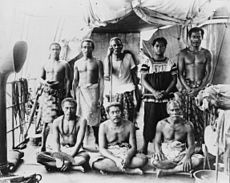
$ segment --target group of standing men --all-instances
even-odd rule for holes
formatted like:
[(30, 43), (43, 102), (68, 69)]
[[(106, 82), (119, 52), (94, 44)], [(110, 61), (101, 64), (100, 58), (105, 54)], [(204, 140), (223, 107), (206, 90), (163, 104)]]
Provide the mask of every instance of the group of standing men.
[[(167, 102), (173, 98), (175, 93), (179, 94), (182, 104), (183, 116), (189, 121), (193, 123), (195, 130), (195, 135), (197, 143), (203, 143), (204, 122), (202, 117), (202, 113), (196, 105), (195, 98), (199, 91), (205, 87), (209, 81), (209, 77), (211, 72), (211, 55), (210, 51), (201, 47), (201, 43), (204, 33), (203, 29), (195, 27), (188, 32), (189, 46), (179, 52), (178, 57), (177, 64), (173, 62), (168, 58), (164, 56), (164, 54), (167, 44), (167, 40), (164, 38), (158, 38), (153, 41), (152, 45), (154, 54), (152, 58), (147, 58), (142, 66), (141, 70), (143, 74), (142, 83), (146, 91), (144, 95), (144, 124), (144, 143), (141, 151), (146, 154), (148, 147), (148, 142), (152, 142), (155, 136), (157, 122), (162, 119), (168, 116), (166, 109)], [(176, 87), (178, 77), (181, 85), (179, 90)]]
[[(90, 125), (94, 132), (95, 142), (98, 146), (98, 132), (101, 115), (101, 110), (103, 103), (104, 79), (104, 71), (108, 73), (114, 84), (120, 82), (112, 87), (118, 89), (108, 100), (110, 104), (117, 101), (120, 105), (116, 106), (121, 113), (115, 112), (115, 120), (118, 125), (120, 129), (119, 133), (122, 133), (120, 140), (117, 139), (117, 134), (113, 135), (111, 131), (109, 133), (111, 137), (115, 135), (114, 139), (105, 139), (104, 142), (108, 143), (118, 141), (125, 141), (132, 144), (131, 152), (125, 164), (126, 169), (132, 163), (131, 158), (135, 155), (136, 147), (136, 143), (133, 130), (129, 129), (121, 123), (123, 115), (125, 119), (133, 121), (134, 111), (135, 107), (133, 97), (133, 92), (136, 86), (133, 82), (134, 74), (131, 70), (137, 69), (131, 54), (122, 52), (123, 44), (117, 36), (116, 38), (111, 39), (107, 57), (109, 59), (104, 62), (108, 65), (112, 63), (113, 66), (112, 73), (109, 73), (110, 68), (103, 68), (103, 63), (92, 55), (95, 46), (93, 41), (89, 39), (82, 40), (81, 49), (83, 57), (74, 64), (74, 75), (72, 83), (73, 99), (68, 98), (70, 95), (71, 82), (70, 73), (70, 68), (68, 63), (59, 59), (61, 47), (58, 43), (52, 43), (50, 47), (50, 57), (48, 61), (43, 67), (41, 76), (43, 91), (41, 106), (42, 110), (43, 132), (41, 153), (37, 156), (37, 161), (51, 168), (60, 161), (56, 160), (62, 156), (63, 163), (60, 170), (65, 171), (69, 166), (69, 162), (76, 167), (85, 163), (88, 158), (81, 150), (83, 142), (84, 136), (87, 138), (87, 129)], [(47, 152), (47, 148), (46, 140), (52, 123), (52, 134), (54, 140), (51, 145), (53, 151), (59, 152), (54, 154)], [(107, 108), (108, 118), (113, 118), (114, 114), (110, 111), (114, 106), (112, 105)], [(145, 160), (141, 161), (137, 159), (137, 164), (132, 167), (143, 165)], [(59, 90), (63, 90), (63, 88), (67, 89), (61, 93)], [(124, 128), (127, 128), (126, 132), (122, 132)], [(63, 157), (63, 152), (68, 152)], [(86, 135), (82, 136), (82, 130)], [(62, 116), (60, 108), (64, 113)], [(129, 127), (133, 126), (127, 122)], [(58, 94), (62, 94), (62, 99)], [(83, 125), (86, 121), (88, 125)], [(50, 119), (45, 121), (46, 117)], [(81, 156), (80, 161), (78, 156)], [(113, 74), (114, 78), (110, 76)], [(60, 83), (63, 83), (62, 87)], [(115, 164), (110, 166), (116, 166)]]
[[(53, 124), (54, 146), (55, 152), (64, 152), (60, 147), (72, 149), (69, 157), (62, 158), (61, 170), (65, 171), (71, 164), (76, 166), (83, 165), (87, 162), (89, 158), (81, 148), (87, 125), (92, 126), (95, 138), (95, 143), (99, 145), (99, 150), (102, 156), (97, 158), (92, 165), (96, 169), (108, 171), (125, 171), (129, 172), (130, 168), (136, 170), (133, 172), (140, 172), (139, 167), (143, 166), (146, 162), (145, 158), (136, 156), (137, 149), (136, 145), (135, 128), (134, 123), (129, 123), (135, 121), (135, 108), (134, 97), (138, 87), (137, 66), (132, 54), (127, 51), (122, 51), (123, 45), (120, 38), (116, 37), (111, 39), (108, 51), (104, 63), (94, 57), (92, 53), (95, 46), (92, 40), (88, 39), (82, 40), (81, 47), (83, 57), (74, 63), (74, 77), (72, 83), (73, 98), (65, 98), (71, 96), (70, 91), (71, 87), (70, 68), (67, 62), (59, 60), (59, 56), (61, 48), (58, 43), (52, 43), (50, 47), (51, 54), (48, 62), (43, 68), (41, 79), (42, 79), (43, 89), (42, 118), (44, 125), (43, 130), (42, 151), (46, 151), (46, 140), (48, 133), (50, 124)], [(141, 152), (147, 155), (149, 142), (154, 142), (155, 152), (153, 159), (153, 165), (159, 168), (165, 167), (179, 171), (189, 171), (192, 167), (191, 160), (194, 150), (194, 126), (200, 121), (192, 121), (190, 117), (192, 124), (181, 116), (188, 112), (190, 116), (197, 116), (196, 107), (189, 105), (189, 110), (181, 112), (181, 107), (188, 101), (193, 104), (194, 97), (207, 83), (211, 68), (211, 55), (209, 51), (201, 47), (201, 42), (204, 33), (202, 29), (198, 28), (192, 28), (189, 32), (188, 37), (191, 45), (178, 53), (178, 63), (176, 64), (164, 55), (168, 41), (164, 38), (157, 38), (152, 43), (154, 55), (143, 62), (141, 66), (142, 79), (142, 84), (145, 89), (143, 96), (144, 108), (144, 114), (143, 145)], [(110, 103), (106, 109), (108, 120), (104, 122), (100, 125), (101, 111), (103, 103), (104, 80), (109, 80), (111, 84), (110, 94), (104, 98)], [(50, 154), (44, 153), (38, 156), (38, 162), (47, 164), (47, 155), (52, 155), (53, 159), (47, 166), (57, 165), (58, 161), (63, 154), (59, 153)], [(178, 91), (176, 87), (178, 77), (182, 86), (182, 102), (171, 101), (174, 98), (174, 93)], [(165, 157), (174, 149), (176, 155), (170, 160)], [(162, 151), (163, 146), (160, 145), (162, 141), (168, 144), (168, 151)], [(176, 148), (178, 143), (187, 144), (188, 148)], [(182, 162), (182, 169), (174, 168)], [(177, 159), (182, 154), (184, 154), (183, 158)], [(62, 108), (64, 115), (60, 116)]]

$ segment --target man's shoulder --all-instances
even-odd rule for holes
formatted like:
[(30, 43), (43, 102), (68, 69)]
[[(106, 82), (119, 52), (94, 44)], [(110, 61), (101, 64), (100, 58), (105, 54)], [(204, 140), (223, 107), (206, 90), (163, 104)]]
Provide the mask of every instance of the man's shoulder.
[(75, 118), (77, 123), (78, 121), (79, 124), (83, 124), (87, 122), (88, 121), (84, 118), (80, 116), (76, 115)]
[(186, 122), (185, 121), (186, 125), (187, 125), (191, 127), (193, 127), (193, 123), (191, 121), (185, 120)]
[(65, 60), (59, 60), (59, 65), (63, 66), (64, 67), (68, 66), (70, 64)]
[(107, 133), (109, 129), (109, 126), (110, 128), (112, 121), (111, 123), (111, 119), (110, 121), (109, 119), (105, 121), (100, 124), (100, 130), (101, 128), (103, 132)]
[(183, 124), (183, 125), (191, 127), (189, 126), (193, 126), (192, 122), (189, 121), (182, 116), (181, 116), (176, 119), (177, 121), (177, 123)]
[(75, 61), (74, 65), (77, 65), (82, 64), (83, 61), (84, 63), (85, 59), (83, 57), (79, 59), (80, 60)]
[(111, 122), (109, 119), (100, 124), (100, 126), (108, 126)]
[(63, 119), (63, 115), (60, 116), (55, 119), (54, 118), (53, 125), (56, 125), (60, 123)]
[(168, 122), (168, 118), (169, 117), (165, 118), (159, 121), (157, 124), (158, 127), (163, 127), (170, 122)]
[[(186, 55), (191, 52), (187, 46), (186, 48), (185, 48), (179, 51), (181, 52), (177, 53), (180, 55)], [(209, 50), (205, 48), (201, 47), (199, 52), (203, 52), (209, 54), (211, 54), (210, 50)]]
[(136, 65), (136, 59), (134, 53), (130, 52), (132, 51), (126, 50), (128, 52), (123, 52), (124, 56), (124, 59), (126, 59), (130, 61), (130, 62), (134, 62)]
[(188, 53), (188, 48), (187, 47), (179, 51), (178, 55), (187, 55)]
[[(125, 119), (122, 119), (122, 124), (126, 126), (132, 125), (134, 124), (130, 121)], [(100, 126), (108, 126), (113, 122), (109, 119), (100, 124)]]
[(102, 63), (101, 59), (97, 58), (98, 57), (93, 57), (93, 58), (95, 61), (100, 63), (101, 61)]
[(129, 50), (124, 50), (123, 53), (125, 58), (126, 56), (129, 57), (130, 57), (134, 54)]
[(122, 124), (125, 126), (130, 126), (128, 127), (133, 126), (134, 126), (133, 122), (130, 121), (126, 119), (122, 119)]
[(96, 62), (98, 66), (102, 66), (103, 64), (103, 62), (98, 58), (94, 57), (94, 59)]
[(131, 121), (126, 119), (122, 119), (123, 121), (123, 123), (128, 124), (133, 124), (133, 122), (131, 122)]
[(43, 61), (42, 68), (45, 69), (51, 65), (51, 61), (49, 59), (47, 60), (44, 62)]
[(202, 47), (201, 50), (204, 54), (208, 55), (212, 55), (211, 54), (210, 50), (207, 49)]
[(194, 126), (192, 122), (184, 119), (185, 120), (184, 123), (185, 126), (188, 131), (193, 130)]
[(57, 117), (55, 120), (59, 121), (63, 119), (64, 115), (60, 115), (62, 116)]
[(134, 123), (128, 120), (124, 119), (122, 119), (122, 126), (123, 130), (128, 132), (129, 131), (133, 131), (131, 130), (135, 129), (135, 127)]
[(67, 64), (69, 63), (65, 60), (61, 59), (57, 61), (59, 62), (57, 63), (62, 64)]

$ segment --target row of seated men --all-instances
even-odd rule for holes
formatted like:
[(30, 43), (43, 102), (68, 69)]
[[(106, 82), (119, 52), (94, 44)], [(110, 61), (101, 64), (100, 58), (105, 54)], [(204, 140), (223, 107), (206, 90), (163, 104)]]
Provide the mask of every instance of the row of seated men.
[[(46, 141), (51, 125), (55, 126), (54, 119), (61, 115), (63, 107), (60, 102), (65, 98), (72, 96), (77, 102), (75, 114), (86, 120), (87, 125), (93, 128), (95, 138), (100, 150), (101, 154), (115, 162), (117, 168), (121, 167), (125, 167), (132, 162), (131, 158), (136, 150), (136, 145), (129, 144), (132, 150), (125, 158), (116, 159), (111, 153), (105, 150), (108, 146), (106, 143), (115, 141), (119, 139), (119, 128), (112, 128), (114, 132), (113, 136), (103, 134), (107, 138), (104, 143), (101, 137), (101, 130), (106, 123), (100, 123), (103, 116), (105, 120), (111, 121), (110, 108), (107, 109), (107, 115), (103, 114), (103, 103), (118, 102), (123, 118), (134, 123), (138, 107), (136, 106), (134, 101), (140, 101), (140, 96), (138, 93), (138, 79), (136, 76), (136, 64), (132, 54), (128, 51), (122, 51), (123, 44), (120, 38), (116, 37), (110, 40), (110, 45), (104, 63), (97, 59), (92, 55), (95, 45), (91, 39), (82, 40), (81, 49), (83, 57), (75, 62), (73, 75), (68, 63), (59, 59), (61, 47), (57, 42), (50, 45), (50, 54), (47, 63), (43, 66), (41, 75), (42, 93), (42, 99), (41, 110), (43, 126), (41, 151), (46, 151)], [(173, 138), (182, 141), (181, 149), (184, 142), (181, 138), (188, 135), (183, 134), (181, 129), (183, 125), (179, 125), (178, 129), (165, 125), (160, 126), (160, 121), (170, 115), (166, 108), (167, 103), (173, 99), (177, 91), (176, 84), (179, 78), (183, 89), (180, 95), (181, 100), (180, 106), (183, 110), (183, 116), (193, 123), (192, 131), (193, 137), (197, 138), (196, 141), (202, 141), (202, 130), (203, 124), (202, 117), (199, 116), (199, 112), (194, 104), (194, 99), (198, 91), (207, 84), (208, 79), (210, 72), (211, 55), (209, 51), (200, 47), (204, 32), (202, 29), (194, 27), (187, 33), (190, 41), (190, 46), (182, 50), (178, 55), (178, 63), (176, 64), (164, 55), (168, 41), (163, 37), (155, 39), (152, 44), (154, 56), (144, 55), (141, 67), (142, 79), (142, 85), (145, 89), (145, 93), (143, 97), (144, 107), (144, 113), (143, 146), (141, 150), (142, 154), (147, 154), (148, 146), (148, 142), (155, 142), (155, 150), (156, 154), (154, 164), (159, 160), (168, 159), (162, 151), (164, 146), (160, 146), (161, 141), (171, 137), (166, 137), (162, 138), (163, 135), (172, 133)], [(187, 148), (192, 142), (192, 147), (188, 148), (190, 153), (186, 154), (184, 163), (182, 163), (185, 171), (191, 168), (191, 157), (193, 153), (194, 138), (186, 138)], [(104, 99), (104, 92), (106, 93), (104, 85), (105, 80), (110, 81), (110, 93)], [(131, 131), (126, 135), (120, 135), (124, 138), (132, 138)], [(96, 160), (93, 167), (102, 166)], [(79, 151), (80, 145), (76, 144), (77, 150), (73, 154)], [(60, 147), (58, 145), (55, 150), (60, 151)], [(70, 94), (71, 84), (73, 93)], [(71, 73), (73, 76), (73, 81), (71, 81)], [(69, 166), (64, 166), (64, 171)], [(182, 161), (180, 159), (174, 165)], [(167, 133), (163, 130), (165, 126)], [(171, 123), (167, 119), (166, 123)], [(63, 130), (64, 134), (68, 132)], [(66, 128), (67, 131), (72, 129)], [(178, 130), (178, 134), (174, 132)], [(76, 135), (73, 136), (78, 139)], [(97, 169), (104, 169), (102, 167)]]
[[(52, 132), (53, 143), (47, 149), (47, 151), (39, 153), (37, 157), (37, 162), (41, 163), (49, 170), (53, 170), (66, 171), (72, 169), (77, 169), (85, 172), (91, 168), (103, 172), (121, 172), (135, 174), (143, 174), (143, 169), (148, 160), (147, 157), (142, 154), (137, 153), (137, 146), (135, 128), (134, 124), (122, 117), (123, 110), (121, 104), (117, 102), (112, 102), (107, 106), (106, 111), (108, 114), (108, 120), (100, 124), (99, 131), (99, 152), (96, 156), (90, 157), (88, 152), (84, 150), (83, 151), (82, 146), (87, 124), (86, 120), (76, 115), (77, 102), (72, 98), (65, 98), (62, 102), (62, 109), (64, 114), (54, 120)], [(182, 114), (180, 101), (172, 100), (167, 103), (168, 117), (158, 122), (156, 131), (155, 144), (155, 151), (151, 159), (151, 163), (153, 167), (157, 168), (157, 175), (159, 176), (178, 173), (179, 172), (188, 172), (195, 169), (202, 162), (202, 155), (194, 154), (195, 146), (193, 125), (182, 117)]]

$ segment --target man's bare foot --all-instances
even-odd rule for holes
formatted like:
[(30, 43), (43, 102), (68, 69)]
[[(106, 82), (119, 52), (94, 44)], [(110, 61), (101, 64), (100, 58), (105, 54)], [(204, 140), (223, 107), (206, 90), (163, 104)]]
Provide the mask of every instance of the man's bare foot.
[(87, 151), (94, 152), (99, 152), (99, 147), (97, 146), (89, 146), (83, 145), (83, 149)]
[(59, 158), (55, 158), (56, 162), (56, 166), (57, 168), (61, 168), (62, 167), (64, 162), (60, 159)]
[(189, 171), (189, 175), (192, 179), (193, 177), (194, 169), (193, 171), (193, 169)]
[(191, 177), (192, 177), (192, 173), (191, 172), (193, 171), (187, 172), (179, 172), (172, 169), (170, 170), (157, 169), (156, 172), (156, 177), (159, 178), (163, 176), (167, 176), (174, 175), (180, 173), (180, 174), (189, 175)]
[(167, 169), (172, 169), (176, 167), (178, 165), (174, 162), (169, 160), (158, 161), (153, 158), (151, 158), (150, 162), (151, 160), (151, 166), (152, 164), (155, 168), (160, 169), (165, 169), (169, 170)]
[(101, 173), (99, 174), (105, 175), (108, 173), (102, 170), (98, 171)]
[(82, 166), (72, 166), (72, 170), (82, 171), (80, 172), (85, 173), (86, 172), (84, 167)]
[(125, 169), (125, 173), (132, 174), (143, 175), (143, 171), (139, 168), (135, 168), (133, 169)]
[(163, 172), (161, 169), (156, 169), (156, 177), (158, 178), (162, 177), (164, 173)]

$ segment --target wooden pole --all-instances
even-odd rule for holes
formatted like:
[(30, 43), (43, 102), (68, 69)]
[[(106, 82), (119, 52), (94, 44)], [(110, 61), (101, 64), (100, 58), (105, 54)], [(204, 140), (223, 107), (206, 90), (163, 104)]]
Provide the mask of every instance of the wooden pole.
[[(216, 160), (216, 164), (215, 168), (216, 180), (215, 178), (216, 183), (218, 183), (218, 170), (219, 156), (219, 142), (217, 142), (217, 149)], [(219, 132), (218, 131), (218, 133), (219, 133)], [(218, 139), (218, 141), (219, 141), (219, 140)]]
[(31, 111), (28, 121), (29, 124), (25, 134), (24, 135), (25, 140), (27, 138), (29, 129), (33, 121), (33, 119), (36, 109), (38, 102), (38, 100), (41, 95), (43, 91), (43, 88), (41, 88), (37, 93), (33, 106), (31, 110)]
[(113, 88), (112, 84), (113, 86), (112, 77), (112, 67), (113, 69), (112, 59), (110, 55), (109, 57), (109, 61), (110, 65), (109, 63), (110, 77), (110, 102), (109, 100), (110, 104), (112, 101), (113, 91), (112, 93)]
[(223, 124), (224, 119), (223, 121), (222, 119), (220, 123), (217, 127), (217, 146), (216, 153), (217, 151), (216, 156), (216, 163), (215, 170), (216, 178), (215, 176), (216, 180), (215, 178), (216, 183), (218, 183), (218, 174), (219, 174), (218, 170), (219, 158), (219, 146), (220, 132), (222, 130), (220, 130)]

